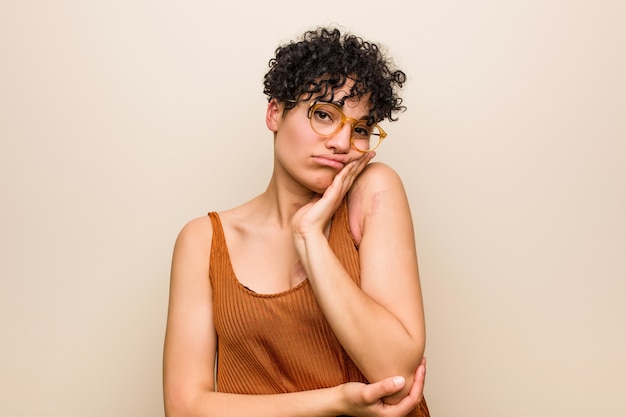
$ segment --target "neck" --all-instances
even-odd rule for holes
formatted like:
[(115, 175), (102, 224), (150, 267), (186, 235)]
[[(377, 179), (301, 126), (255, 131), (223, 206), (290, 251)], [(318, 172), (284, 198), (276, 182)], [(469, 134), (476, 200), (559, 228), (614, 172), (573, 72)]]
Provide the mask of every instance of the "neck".
[(279, 177), (274, 172), (266, 189), (262, 194), (258, 196), (258, 202), (260, 211), (265, 216), (267, 221), (275, 222), (282, 227), (291, 227), (291, 220), (296, 211), (311, 201), (316, 194), (313, 190), (308, 189), (297, 183), (281, 181)]

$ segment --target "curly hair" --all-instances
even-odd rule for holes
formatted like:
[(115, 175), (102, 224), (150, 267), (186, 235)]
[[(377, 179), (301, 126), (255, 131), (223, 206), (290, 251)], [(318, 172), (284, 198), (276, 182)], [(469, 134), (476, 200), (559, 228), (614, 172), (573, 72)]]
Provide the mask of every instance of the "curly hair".
[(285, 113), (293, 108), (298, 101), (309, 100), (313, 97), (322, 97), (326, 100), (334, 101), (335, 91), (343, 86), (349, 79), (354, 81), (349, 94), (341, 99), (341, 104), (347, 99), (363, 97), (370, 93), (369, 100), (372, 107), (370, 114), (370, 123), (378, 122), (384, 119), (391, 121), (397, 120), (394, 114), (405, 110), (398, 92), (406, 81), (405, 73), (395, 68), (390, 60), (383, 55), (378, 46), (350, 33), (343, 34), (337, 29), (321, 27), (304, 33), (301, 39), (278, 47), (273, 58), (269, 62), (269, 69), (264, 78), (264, 94), (268, 95), (268, 100), (275, 99), (285, 103)]

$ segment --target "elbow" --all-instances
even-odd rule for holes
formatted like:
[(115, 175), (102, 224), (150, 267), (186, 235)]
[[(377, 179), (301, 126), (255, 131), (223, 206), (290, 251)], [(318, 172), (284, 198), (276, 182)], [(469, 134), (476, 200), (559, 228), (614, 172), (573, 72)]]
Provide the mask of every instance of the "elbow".
[(385, 403), (391, 405), (396, 404), (402, 400), (410, 391), (415, 381), (416, 371), (422, 362), (424, 350), (421, 346), (419, 349), (415, 349), (403, 356), (404, 360), (399, 363), (396, 371), (392, 374), (404, 377), (405, 381), (404, 387), (397, 393), (385, 398)]
[(186, 405), (186, 401), (181, 397), (180, 393), (172, 392), (174, 390), (166, 390), (164, 393), (164, 403), (165, 417), (186, 417), (191, 415), (188, 412), (188, 408)]
[(196, 410), (195, 401), (190, 394), (181, 389), (169, 388), (164, 389), (164, 405), (165, 417), (194, 417), (196, 414), (194, 410)]
[(409, 389), (413, 383), (417, 369), (422, 363), (424, 356), (424, 346), (422, 343), (420, 346), (415, 348), (415, 349), (412, 353), (408, 355), (406, 363), (402, 375), (405, 377), (406, 383), (405, 389)]
[(412, 346), (406, 348), (404, 352), (398, 355), (401, 359), (396, 363), (398, 375), (405, 377), (408, 386), (413, 379), (415, 372), (422, 362), (424, 351), (424, 343), (417, 343)]

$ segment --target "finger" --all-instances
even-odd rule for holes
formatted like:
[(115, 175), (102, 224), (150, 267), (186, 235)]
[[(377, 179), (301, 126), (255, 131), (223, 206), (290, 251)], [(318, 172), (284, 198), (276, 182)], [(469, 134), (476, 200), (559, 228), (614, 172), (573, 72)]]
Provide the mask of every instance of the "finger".
[(371, 152), (364, 155), (360, 158), (359, 157), (358, 162), (355, 166), (352, 172), (353, 176), (353, 180), (364, 170), (368, 163), (372, 160), (375, 155), (375, 152)]
[(425, 382), (425, 377), (426, 367), (425, 369), (426, 361), (424, 357), (421, 363), (417, 369), (414, 377), (414, 381), (408, 396), (414, 398), (417, 402), (421, 401), (423, 395), (423, 391)]
[(416, 371), (416, 375), (415, 377), (417, 380), (418, 376), (417, 374), (420, 372), (420, 369), (422, 373), (423, 383), (425, 383), (426, 365), (426, 358), (427, 357), (423, 356), (420, 364), (417, 370)]
[(369, 152), (367, 153), (362, 155), (358, 158), (352, 161), (353, 162), (355, 163), (352, 170), (360, 172), (372, 159), (375, 155), (375, 153), (373, 152)]
[(371, 404), (381, 400), (383, 398), (399, 392), (405, 386), (405, 380), (402, 376), (397, 376), (384, 379), (376, 383), (370, 384), (366, 386), (363, 392), (363, 397), (365, 402)]
[(353, 160), (343, 167), (334, 178), (330, 186), (326, 190), (322, 198), (327, 201), (331, 201), (334, 208), (336, 209), (339, 203), (351, 187), (357, 177), (365, 167), (370, 160), (375, 156), (374, 151), (361, 156), (358, 158)]
[(363, 155), (356, 159), (355, 159), (345, 166), (343, 170), (338, 174), (339, 180), (341, 180), (345, 190), (347, 191), (358, 176), (364, 169), (372, 158), (375, 156), (375, 152), (370, 152)]

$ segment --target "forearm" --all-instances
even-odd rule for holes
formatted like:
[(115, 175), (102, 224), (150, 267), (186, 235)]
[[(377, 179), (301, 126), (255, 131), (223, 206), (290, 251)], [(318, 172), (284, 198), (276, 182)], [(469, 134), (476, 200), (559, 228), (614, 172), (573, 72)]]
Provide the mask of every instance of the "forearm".
[(265, 395), (250, 395), (215, 392), (203, 392), (192, 398), (179, 397), (178, 399), (166, 396), (166, 417), (210, 417), (215, 416), (226, 417), (330, 417), (346, 413), (340, 392), (340, 387), (329, 388), (290, 393)]
[(301, 237), (296, 243), (301, 260), (322, 311), (342, 345), (367, 378), (371, 381), (376, 381), (391, 375), (402, 375), (410, 379), (421, 360), (424, 347), (424, 337), (423, 332), (408, 329), (402, 321), (358, 287), (348, 274), (331, 249), (323, 234), (311, 233)]
[[(166, 383), (165, 389), (166, 417), (209, 417), (213, 416), (226, 417), (333, 417), (341, 415), (358, 415), (399, 417), (404, 416), (418, 404), (422, 397), (425, 369), (422, 364), (412, 379), (414, 382), (405, 396), (394, 405), (389, 405), (382, 401), (406, 387), (404, 378), (394, 377), (385, 379), (373, 384), (364, 384), (356, 382), (348, 382), (334, 387), (314, 390), (282, 394), (260, 395), (229, 394), (203, 390), (192, 397), (181, 395), (191, 391), (184, 389), (175, 389)], [(186, 387), (190, 388), (197, 385), (193, 384)]]

